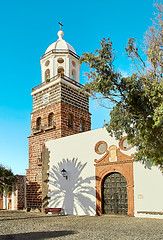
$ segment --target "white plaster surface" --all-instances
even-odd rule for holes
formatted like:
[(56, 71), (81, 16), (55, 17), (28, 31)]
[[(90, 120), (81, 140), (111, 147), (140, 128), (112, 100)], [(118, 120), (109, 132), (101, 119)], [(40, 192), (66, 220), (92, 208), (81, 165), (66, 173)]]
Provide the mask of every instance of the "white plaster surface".
[(68, 43), (63, 39), (61, 39), (63, 38), (59, 39), (55, 42), (54, 42), (46, 49), (45, 53), (46, 53), (54, 49), (55, 50), (70, 50), (74, 52), (75, 53), (76, 53), (74, 48)]
[[(114, 144), (118, 146), (118, 142), (114, 139), (110, 137), (106, 129), (102, 128), (103, 129), (99, 129), (66, 137), (59, 139), (53, 140), (46, 142), (46, 146), (50, 152), (49, 179), (50, 180), (49, 185), (50, 194), (49, 195), (51, 198), (49, 202), (49, 207), (59, 207), (64, 209), (66, 214), (83, 215), (96, 215), (96, 203), (95, 180), (95, 174), (94, 159), (99, 159), (104, 155), (98, 155), (94, 150), (95, 146), (98, 141), (107, 141), (108, 146)], [(61, 173), (62, 168), (67, 171), (68, 179), (64, 178)]]
[[(74, 53), (76, 54), (76, 53), (73, 47), (68, 43), (60, 37), (58, 40), (50, 45), (45, 52), (45, 54), (52, 50), (54, 50), (58, 53), (51, 53), (43, 58), (40, 62), (41, 66), (42, 76), (42, 82), (46, 81), (45, 80), (45, 72), (48, 68), (50, 71), (50, 78), (54, 77), (54, 76), (58, 75), (58, 69), (59, 67), (63, 67), (64, 71), (64, 75), (69, 76), (67, 77), (72, 78), (72, 70), (76, 71), (75, 72), (75, 76), (74, 80), (78, 82), (79, 82), (79, 74), (80, 70), (79, 63), (78, 59), (77, 59), (67, 52), (70, 50)], [(56, 59), (61, 58), (65, 61), (62, 63), (58, 63)], [(48, 59), (50, 62), (48, 66), (45, 66), (45, 64)], [(76, 62), (75, 63), (75, 68), (72, 64), (72, 61)]]
[(12, 199), (12, 210), (14, 210), (14, 200), (15, 194), (14, 196), (14, 191), (12, 191), (12, 197), (11, 195)]
[(7, 197), (4, 193), (3, 196), (3, 209), (7, 209)]
[(155, 166), (150, 167), (146, 167), (142, 164), (138, 162), (134, 162), (134, 196), (135, 216), (138, 217), (163, 218), (163, 215), (155, 214), (136, 213), (139, 211), (154, 212), (162, 212), (163, 214), (163, 176), (160, 170)]
[[(95, 171), (94, 160), (99, 159), (104, 155), (98, 155), (94, 150), (97, 142), (104, 141), (108, 144), (108, 150), (111, 145), (116, 145), (119, 149), (119, 142), (113, 137), (111, 137), (105, 128), (104, 128), (94, 130), (46, 142), (46, 146), (50, 152), (49, 175), (49, 196), (50, 198), (48, 207), (57, 208), (64, 208), (65, 214), (84, 215), (96, 215), (96, 203), (95, 180)], [(140, 163), (134, 162), (134, 204), (135, 216), (138, 217), (163, 218), (163, 215), (155, 214), (138, 214), (137, 211), (158, 212), (163, 212), (163, 176), (157, 167), (146, 168)], [(127, 151), (121, 151), (125, 154), (130, 155), (135, 152), (135, 147)], [(68, 179), (64, 178), (61, 173), (62, 169), (66, 169)]]

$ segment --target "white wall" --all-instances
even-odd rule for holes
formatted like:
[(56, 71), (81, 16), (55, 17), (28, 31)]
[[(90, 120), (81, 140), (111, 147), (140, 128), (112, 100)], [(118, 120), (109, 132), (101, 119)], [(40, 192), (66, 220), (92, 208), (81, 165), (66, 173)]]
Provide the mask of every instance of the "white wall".
[[(102, 140), (108, 142), (116, 143), (116, 141), (111, 138), (105, 128), (103, 128), (74, 135), (46, 142), (46, 146), (50, 152), (49, 181), (50, 179), (49, 185), (50, 193), (49, 195), (51, 198), (49, 202), (49, 207), (60, 207), (64, 209), (66, 214), (83, 215), (96, 215), (96, 203), (95, 180), (95, 174), (94, 159), (98, 159), (103, 156), (95, 153), (94, 149), (97, 142)], [(68, 179), (66, 180), (61, 174), (62, 169), (66, 170), (68, 174)]]
[(14, 210), (14, 200), (15, 194), (14, 196), (14, 191), (12, 191), (12, 197), (11, 195), (12, 201), (12, 210)]
[[(94, 149), (97, 142), (104, 141), (109, 145), (107, 146), (116, 145), (119, 149), (119, 142), (109, 135), (105, 128), (102, 128), (58, 139), (46, 142), (46, 146), (50, 152), (49, 175), (49, 196), (50, 198), (48, 207), (57, 208), (63, 208), (66, 214), (83, 215), (96, 215), (96, 203), (95, 180), (95, 174), (94, 159), (99, 159), (104, 155), (98, 155)], [(157, 167), (147, 168), (145, 169), (141, 163), (134, 162), (134, 199), (135, 217), (148, 217), (163, 218), (163, 215), (143, 214), (138, 214), (137, 211), (158, 212), (163, 212), (163, 176)], [(66, 170), (68, 175), (68, 179), (64, 178), (61, 173), (62, 168)], [(133, 148), (128, 151), (121, 151), (130, 156), (136, 150)]]
[(163, 215), (155, 214), (136, 213), (139, 211), (154, 212), (162, 212), (163, 214), (163, 176), (160, 170), (155, 166), (154, 166), (150, 168), (145, 167), (142, 163), (134, 162), (134, 195), (135, 215), (136, 217), (140, 217), (163, 218)]
[(7, 209), (7, 198), (6, 194), (3, 194), (3, 209)]
[[(68, 76), (68, 77), (72, 78), (72, 70), (73, 68), (76, 72), (76, 77), (75, 79), (78, 83), (79, 81), (79, 74), (80, 70), (79, 67), (79, 63), (77, 59), (73, 57), (69, 54), (68, 53), (66, 54), (60, 53), (62, 54), (51, 54), (40, 61), (41, 66), (42, 82), (46, 81), (45, 80), (45, 73), (48, 68), (50, 71), (50, 78), (54, 77), (54, 76), (58, 75), (58, 69), (59, 67), (63, 67), (64, 69), (64, 75)], [(62, 63), (58, 63), (57, 60), (58, 58), (61, 58), (65, 61)], [(45, 66), (45, 64), (48, 59), (50, 62), (48, 66)], [(74, 61), (76, 65), (75, 68), (72, 64), (72, 61)]]

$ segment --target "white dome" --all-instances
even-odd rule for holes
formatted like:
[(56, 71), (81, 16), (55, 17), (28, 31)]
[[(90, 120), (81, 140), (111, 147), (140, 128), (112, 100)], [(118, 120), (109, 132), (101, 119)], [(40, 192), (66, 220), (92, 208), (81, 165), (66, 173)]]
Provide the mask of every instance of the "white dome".
[(61, 29), (58, 33), (59, 39), (55, 42), (53, 43), (46, 49), (45, 54), (50, 51), (53, 50), (70, 50), (74, 52), (75, 53), (76, 53), (73, 47), (68, 43), (64, 40), (62, 38), (64, 34), (62, 30)]

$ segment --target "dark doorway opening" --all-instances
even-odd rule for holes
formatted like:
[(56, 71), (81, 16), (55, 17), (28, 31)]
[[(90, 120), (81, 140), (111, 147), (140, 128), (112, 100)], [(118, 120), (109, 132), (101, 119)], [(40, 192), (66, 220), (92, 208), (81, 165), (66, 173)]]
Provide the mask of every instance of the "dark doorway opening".
[(127, 182), (125, 178), (122, 174), (116, 172), (108, 175), (106, 177), (103, 182), (103, 213), (106, 214), (122, 214), (126, 215), (128, 211), (127, 189), (126, 184), (127, 186)]

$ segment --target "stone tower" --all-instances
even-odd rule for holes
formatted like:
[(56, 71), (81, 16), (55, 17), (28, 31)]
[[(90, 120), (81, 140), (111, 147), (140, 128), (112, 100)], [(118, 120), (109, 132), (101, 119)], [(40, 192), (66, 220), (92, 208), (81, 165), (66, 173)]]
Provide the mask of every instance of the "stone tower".
[(42, 202), (42, 161), (41, 155), (43, 143), (49, 140), (55, 139), (82, 132), (87, 131), (91, 129), (91, 115), (89, 112), (89, 94), (79, 91), (82, 86), (79, 82), (79, 72), (80, 68), (79, 63), (79, 57), (72, 46), (63, 39), (64, 32), (60, 30), (58, 33), (58, 40), (50, 45), (47, 49), (45, 53), (41, 58), (42, 83), (32, 89), (33, 103), (33, 111), (31, 115), (31, 136), (29, 136), (29, 169), (27, 169), (27, 206), (28, 210), (37, 208), (41, 210)]

